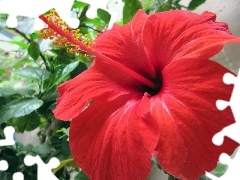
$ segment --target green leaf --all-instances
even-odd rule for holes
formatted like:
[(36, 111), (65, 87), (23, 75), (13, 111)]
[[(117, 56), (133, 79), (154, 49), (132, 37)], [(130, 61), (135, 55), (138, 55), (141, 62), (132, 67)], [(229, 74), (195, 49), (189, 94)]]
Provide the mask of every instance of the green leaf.
[(25, 68), (13, 71), (15, 75), (16, 74), (26, 78), (33, 80), (42, 80), (46, 79), (49, 75), (50, 74), (47, 70), (36, 67), (29, 67)]
[(0, 97), (4, 97), (13, 95), (18, 94), (23, 96), (27, 95), (31, 95), (35, 93), (35, 90), (31, 89), (16, 89), (4, 88), (0, 88)]
[(28, 50), (28, 54), (35, 60), (39, 57), (40, 53), (40, 49), (39, 44), (33, 41), (34, 42), (31, 42), (29, 47)]
[(78, 66), (79, 62), (80, 61), (76, 61), (76, 62), (71, 63), (67, 65), (63, 68), (61, 67), (63, 66), (59, 66), (59, 67), (56, 73), (54, 74), (53, 74), (52, 78), (53, 76), (54, 85), (57, 85), (63, 81), (74, 69)]
[(78, 173), (74, 178), (74, 180), (89, 180), (89, 179), (86, 174), (82, 171)]
[(146, 0), (144, 4), (143, 5), (143, 9), (146, 10), (149, 8), (152, 2), (152, 0)]
[(43, 103), (43, 101), (36, 98), (21, 98), (23, 99), (18, 99), (14, 100), (3, 106), (0, 110), (0, 115), (1, 119), (0, 120), (0, 124), (5, 121), (7, 121), (12, 118), (17, 118), (29, 114), (40, 107)]
[(83, 2), (75, 1), (73, 4), (73, 8), (79, 8), (80, 9), (88, 5), (88, 4)]
[(28, 64), (32, 63), (32, 60), (28, 59), (27, 59), (23, 58), (25, 59), (16, 60), (11, 63), (12, 66), (17, 69), (21, 68), (22, 66)]
[(17, 94), (13, 89), (7, 88), (0, 88), (0, 97), (4, 97), (9, 96), (16, 94)]
[(219, 162), (218, 161), (217, 166), (213, 171), (211, 171), (212, 174), (218, 177), (222, 176), (225, 172), (227, 169), (227, 165), (222, 164)]
[(6, 70), (1, 68), (0, 69), (0, 75), (6, 72)]
[(59, 83), (66, 77), (78, 66), (79, 62), (80, 61), (76, 61), (72, 63), (71, 63), (64, 67), (64, 68), (61, 73), (61, 75), (57, 81), (57, 85)]
[(13, 41), (10, 41), (14, 44), (15, 44), (23, 48), (24, 49), (28, 49), (29, 47), (29, 45), (20, 41), (11, 40)]
[(74, 78), (75, 77), (87, 69), (87, 67), (86, 63), (81, 62), (80, 61), (78, 65), (70, 74), (71, 78)]
[(169, 174), (168, 180), (180, 180), (176, 178), (170, 175)]
[(133, 17), (139, 9), (142, 9), (142, 5), (140, 1), (138, 0), (122, 0), (125, 4), (123, 10), (123, 23), (125, 24), (132, 20)]
[(193, 0), (189, 3), (188, 8), (188, 10), (194, 10), (195, 9), (206, 1), (207, 0)]
[(33, 151), (40, 155), (48, 155), (48, 154), (50, 150), (50, 148), (48, 144), (41, 144), (37, 145), (37, 146), (33, 148)]
[(24, 132), (24, 130), (29, 131), (33, 130), (39, 126), (41, 122), (40, 119), (39, 115), (34, 111), (33, 112), (27, 115), (19, 117), (20, 118), (17, 118), (15, 122), (14, 123), (14, 124), (17, 128), (19, 132)]
[(40, 38), (40, 37), (39, 33), (33, 32), (30, 36), (32, 40), (35, 40)]
[(70, 159), (68, 159), (61, 161), (59, 166), (51, 171), (53, 172), (51, 173), (55, 174), (57, 172), (66, 165), (70, 163), (75, 162), (71, 157)]
[(106, 23), (109, 23), (111, 16), (108, 12), (102, 9), (97, 9), (97, 13), (98, 17)]

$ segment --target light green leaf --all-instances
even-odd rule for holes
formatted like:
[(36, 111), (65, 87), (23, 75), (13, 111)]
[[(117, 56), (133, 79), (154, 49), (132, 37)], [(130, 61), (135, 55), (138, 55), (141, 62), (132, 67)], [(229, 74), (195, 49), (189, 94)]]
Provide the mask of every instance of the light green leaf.
[(73, 8), (79, 8), (79, 9), (83, 8), (89, 4), (83, 2), (75, 1), (73, 4)]
[(13, 41), (10, 41), (14, 44), (15, 44), (23, 48), (24, 49), (28, 49), (29, 45), (20, 41), (11, 40)]
[(27, 59), (23, 58), (25, 59), (15, 60), (10, 64), (15, 68), (18, 69), (22, 67), (24, 65), (32, 63), (32, 60), (28, 59)]
[(49, 145), (47, 144), (40, 144), (36, 146), (33, 148), (33, 151), (40, 155), (47, 155), (49, 153), (50, 149)]
[(34, 42), (31, 42), (29, 47), (28, 50), (29, 55), (35, 60), (39, 57), (40, 53), (40, 49), (39, 44), (33, 41)]
[(68, 159), (64, 160), (61, 161), (59, 166), (51, 171), (53, 172), (51, 173), (55, 174), (57, 172), (66, 165), (69, 164), (72, 166), (76, 167), (75, 160), (74, 162), (73, 158)]
[(0, 97), (4, 97), (12, 95), (17, 94), (13, 89), (7, 88), (0, 88)]
[(144, 4), (143, 5), (143, 9), (145, 10), (149, 8), (151, 6), (152, 0), (146, 0)]
[(122, 0), (125, 4), (123, 10), (123, 23), (125, 24), (132, 20), (133, 17), (139, 9), (142, 9), (142, 5), (140, 1), (138, 0)]
[(0, 97), (4, 97), (13, 95), (18, 94), (23, 96), (27, 95), (31, 95), (35, 93), (35, 90), (31, 89), (16, 89), (4, 88), (0, 88)]
[(5, 121), (7, 121), (12, 118), (17, 118), (29, 114), (40, 107), (43, 103), (43, 101), (36, 98), (21, 98), (23, 99), (18, 99), (14, 100), (3, 106), (0, 110), (0, 124)]
[(49, 75), (50, 74), (47, 70), (36, 67), (29, 67), (25, 68), (13, 71), (15, 75), (16, 74), (26, 78), (33, 80), (37, 80), (37, 81), (46, 79)]

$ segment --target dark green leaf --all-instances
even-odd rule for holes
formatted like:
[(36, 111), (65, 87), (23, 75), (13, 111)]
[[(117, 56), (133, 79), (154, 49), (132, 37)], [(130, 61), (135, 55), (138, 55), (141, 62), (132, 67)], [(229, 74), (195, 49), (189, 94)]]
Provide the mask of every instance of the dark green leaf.
[(57, 54), (57, 57), (56, 58), (57, 64), (69, 64), (71, 62), (71, 58), (69, 57), (69, 53), (67, 53), (66, 49), (62, 48), (62, 50), (61, 48)]
[(125, 4), (123, 10), (123, 23), (125, 24), (132, 20), (133, 16), (135, 15), (138, 10), (142, 8), (142, 5), (140, 1), (138, 0), (122, 0)]
[(98, 17), (106, 23), (109, 23), (111, 16), (108, 12), (102, 9), (97, 9), (97, 13)]
[(210, 179), (205, 175), (201, 176), (198, 180), (212, 180)]
[(29, 114), (40, 107), (43, 103), (43, 101), (35, 98), (24, 98), (20, 99), (17, 99), (10, 102), (3, 106), (0, 110), (0, 115), (1, 119), (0, 120), (0, 124), (5, 121), (7, 121), (12, 118), (17, 118)]
[(89, 179), (86, 174), (82, 171), (78, 173), (74, 178), (74, 180), (89, 180)]
[(29, 79), (33, 80), (37, 80), (37, 81), (46, 79), (49, 75), (50, 74), (47, 70), (36, 67), (28, 67), (26, 68), (25, 68), (13, 71), (16, 74)]
[(193, 0), (189, 3), (188, 10), (194, 10), (195, 9), (206, 1), (207, 0)]
[(180, 180), (176, 178), (170, 175), (169, 174), (168, 180)]
[(7, 161), (9, 166), (7, 170), (9, 172), (16, 172), (16, 171), (18, 168), (18, 166), (15, 166), (19, 164), (19, 160), (17, 156), (16, 157), (16, 153), (15, 150), (9, 148), (5, 148), (1, 151), (0, 156), (1, 154), (1, 160), (2, 158)]
[(8, 98), (2, 97), (0, 97), (0, 110), (2, 106), (8, 103)]
[(72, 78), (76, 77), (78, 75), (83, 72), (83, 71), (87, 69), (87, 65), (85, 63), (81, 62), (79, 62), (78, 66), (70, 73), (71, 77)]
[(69, 141), (67, 141), (67, 138), (69, 137), (64, 137), (62, 143), (61, 148), (61, 152), (65, 157), (69, 157), (71, 154), (71, 152), (69, 146)]
[(34, 42), (31, 42), (29, 47), (28, 50), (29, 55), (35, 60), (39, 57), (40, 53), (40, 51), (39, 44), (33, 41)]
[(39, 126), (40, 124), (40, 118), (38, 114), (34, 111), (33, 112), (27, 115), (19, 117), (20, 118), (17, 118), (15, 122), (14, 123), (14, 124), (17, 128), (19, 132), (23, 132), (24, 130), (29, 131), (33, 130)]
[(76, 61), (76, 62), (71, 63), (64, 67), (64, 68), (61, 73), (61, 75), (58, 80), (59, 83), (67, 76), (78, 66), (79, 62), (80, 61)]
[(52, 85), (57, 85), (63, 81), (78, 65), (79, 63), (79, 61), (78, 61), (71, 63), (65, 66), (66, 67), (60, 66), (59, 66), (56, 72), (56, 73), (50, 75), (52, 75), (51, 77)]

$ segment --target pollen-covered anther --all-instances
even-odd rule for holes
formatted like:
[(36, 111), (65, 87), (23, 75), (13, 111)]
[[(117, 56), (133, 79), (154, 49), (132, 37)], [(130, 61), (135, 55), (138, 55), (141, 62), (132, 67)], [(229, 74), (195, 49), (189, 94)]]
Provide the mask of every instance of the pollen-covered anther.
[(51, 29), (45, 28), (46, 29), (42, 29), (40, 32), (40, 36), (46, 39), (48, 39), (46, 38), (52, 39), (56, 36), (56, 32)]
[(87, 56), (85, 54), (93, 51), (91, 47), (93, 43), (93, 41), (87, 36), (82, 34), (79, 29), (74, 30), (68, 26), (66, 22), (63, 21), (55, 10), (51, 10), (49, 14), (47, 15), (42, 15), (41, 19), (48, 25), (48, 28), (46, 28), (40, 31), (40, 35), (44, 38), (54, 39), (54, 40), (53, 44), (57, 46), (67, 47), (67, 51), (71, 53), (75, 53), (80, 55)]

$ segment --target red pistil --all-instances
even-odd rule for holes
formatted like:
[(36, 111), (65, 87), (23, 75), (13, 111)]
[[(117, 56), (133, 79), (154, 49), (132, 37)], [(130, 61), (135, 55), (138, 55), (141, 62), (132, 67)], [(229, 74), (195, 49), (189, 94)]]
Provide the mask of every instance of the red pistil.
[(140, 82), (146, 85), (150, 88), (152, 89), (156, 89), (157, 88), (155, 83), (133, 71), (132, 70), (117, 62), (106, 56), (100, 52), (99, 51), (95, 51), (80, 40), (78, 40), (73, 34), (72, 35), (70, 30), (69, 32), (67, 31), (62, 29), (55, 24), (49, 21), (48, 18), (43, 15), (40, 15), (39, 18), (43, 20), (48, 26), (48, 28), (53, 30), (54, 31), (59, 35), (62, 37), (64, 37), (73, 45), (80, 48), (81, 50), (90, 54), (92, 54), (96, 57), (97, 57), (102, 61), (120, 70), (124, 73), (128, 74), (133, 77)]

